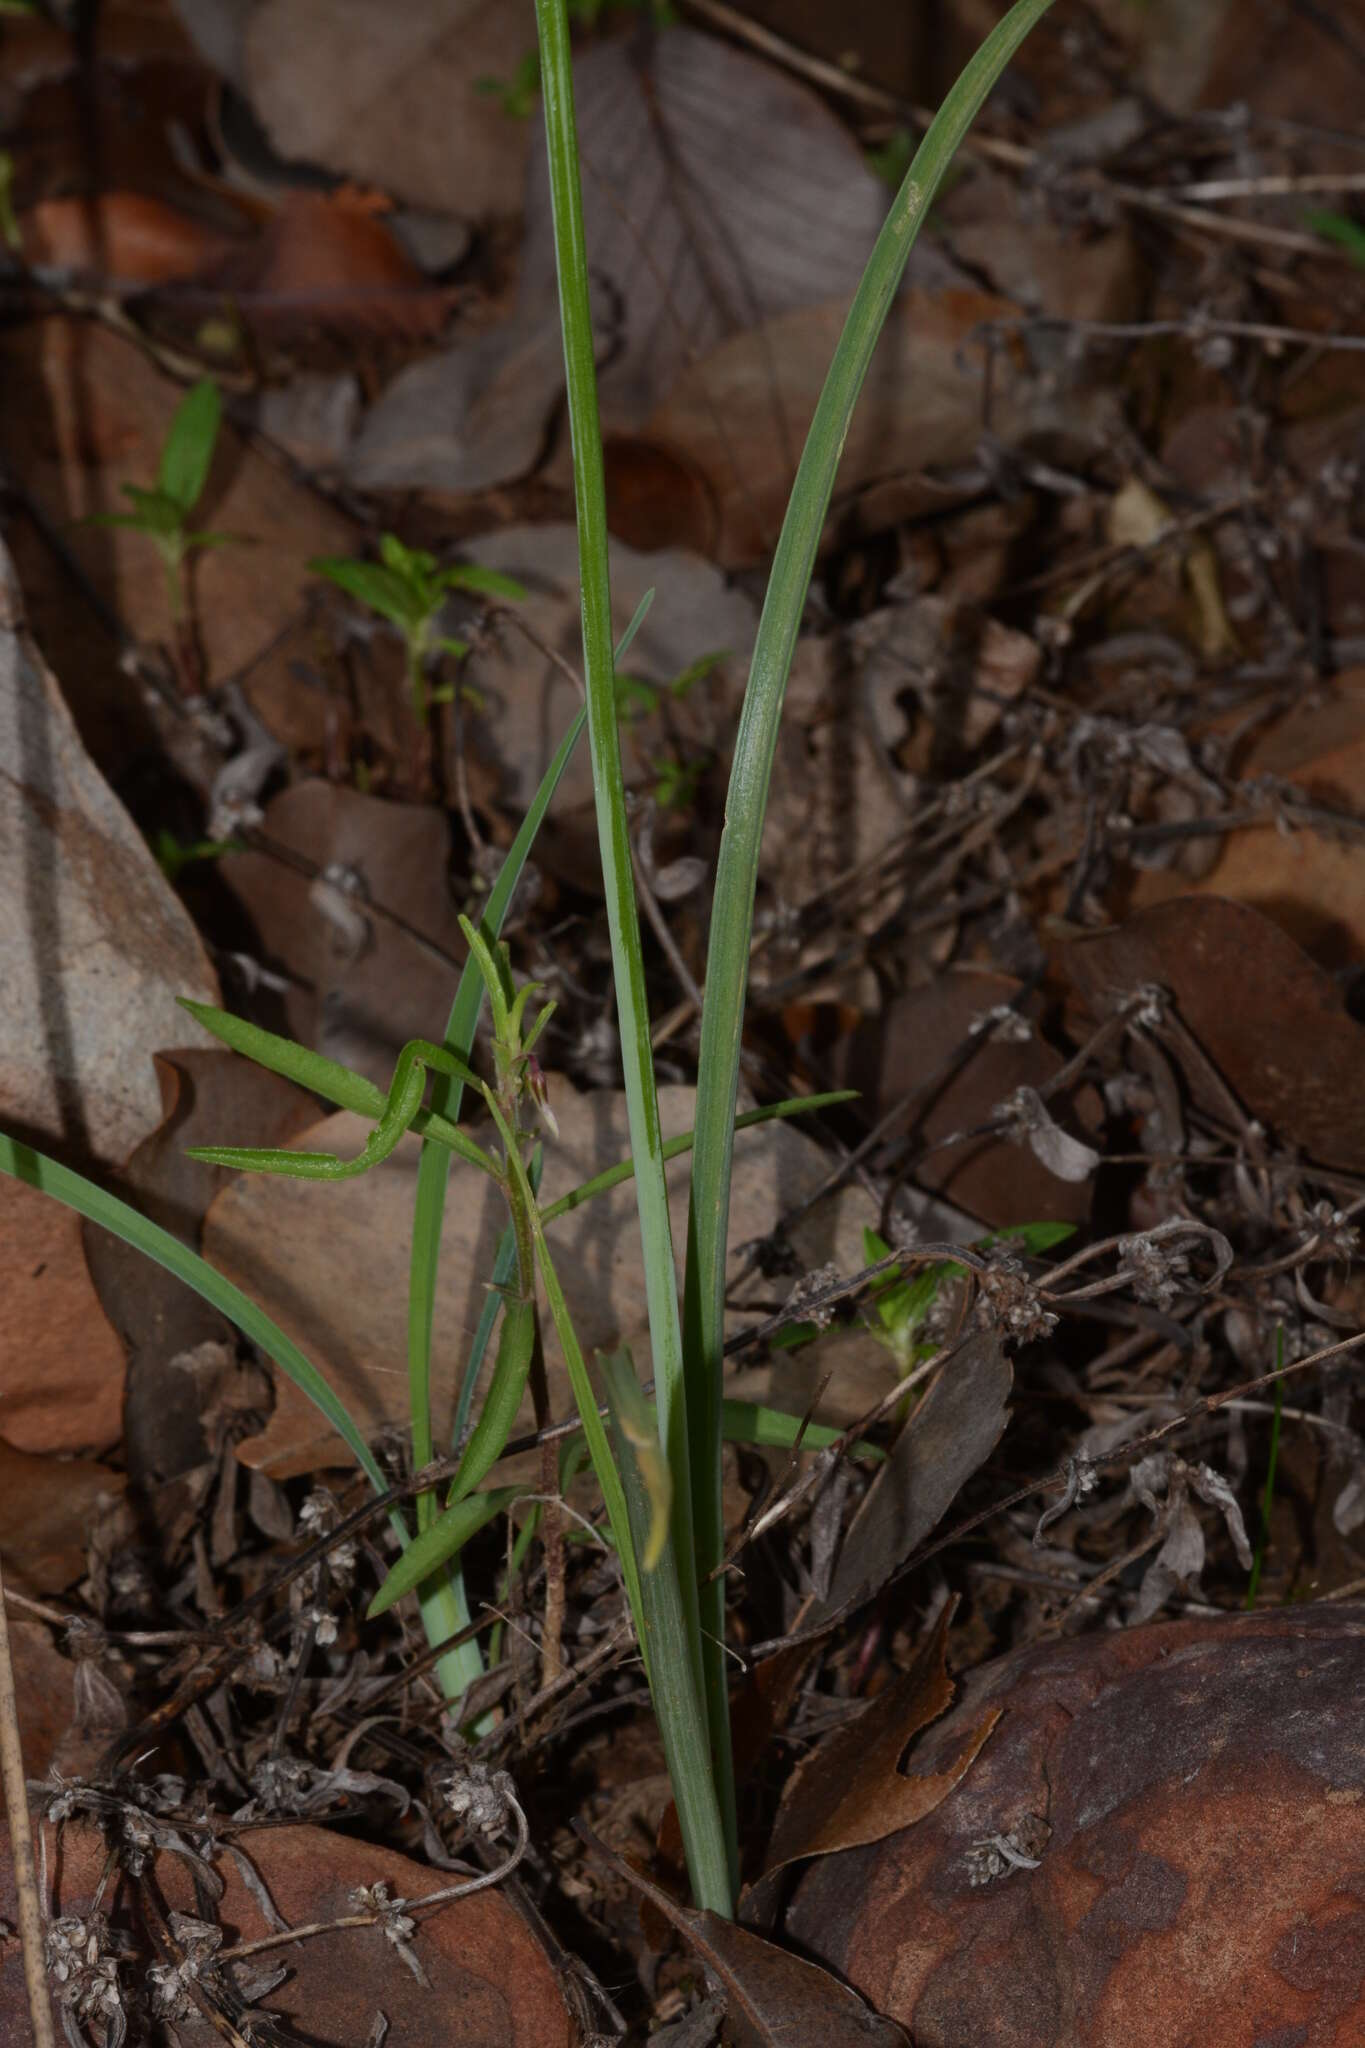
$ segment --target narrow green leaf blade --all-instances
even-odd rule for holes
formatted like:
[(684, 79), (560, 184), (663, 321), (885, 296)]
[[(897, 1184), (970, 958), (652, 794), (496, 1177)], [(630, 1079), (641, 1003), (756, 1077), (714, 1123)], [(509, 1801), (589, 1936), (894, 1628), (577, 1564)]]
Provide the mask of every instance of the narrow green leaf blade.
[[(626, 1488), (627, 1504), (632, 1516), (632, 1531), (645, 1575), (655, 1571), (668, 1538), (672, 1492), (671, 1473), (659, 1439), (655, 1411), (641, 1389), (629, 1349), (623, 1348), (614, 1353), (598, 1353), (598, 1361)], [(641, 1505), (638, 1521), (631, 1496)]]
[(719, 1760), (729, 1753), (729, 1720), (723, 1661), (723, 1583), (714, 1575), (723, 1555), (720, 1446), (725, 1277), (733, 1132), (760, 844), (786, 683), (818, 545), (853, 409), (914, 240), (959, 144), (1019, 44), (1051, 4), (1051, 0), (1018, 0), (959, 76), (921, 144), (873, 249), (843, 330), (808, 433), (775, 556), (761, 618), (735, 747), (718, 862), (707, 959), (684, 1297), (697, 1565), (703, 1584), (701, 1622), (713, 1751)]
[(202, 379), (188, 391), (177, 406), (164, 445), (158, 472), (159, 489), (184, 513), (190, 511), (200, 498), (207, 482), (221, 422), (222, 401), (218, 386), (210, 379)]
[(422, 1532), (414, 1538), (392, 1568), (367, 1608), (367, 1618), (376, 1618), (458, 1556), (464, 1545), (496, 1516), (507, 1511), (522, 1489), (507, 1487), (471, 1495), (448, 1508)]
[(513, 1297), (505, 1305), (493, 1374), (478, 1419), (447, 1497), (451, 1505), (473, 1492), (499, 1457), (510, 1436), (527, 1385), (536, 1331), (536, 1304), (522, 1297)]

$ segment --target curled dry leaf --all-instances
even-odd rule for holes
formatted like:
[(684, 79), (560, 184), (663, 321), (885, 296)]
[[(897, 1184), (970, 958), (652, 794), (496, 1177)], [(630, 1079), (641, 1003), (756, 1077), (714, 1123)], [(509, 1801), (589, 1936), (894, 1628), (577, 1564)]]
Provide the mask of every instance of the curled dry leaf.
[(285, 1032), (387, 1087), (398, 1051), (406, 1039), (435, 1035), (449, 1010), (466, 950), (448, 881), (449, 828), (443, 813), (430, 806), (385, 801), (339, 784), (309, 779), (280, 792), (266, 806), (263, 839), (280, 853), (249, 849), (223, 857), (218, 871), (253, 922), (262, 960), (286, 968), (290, 981), (284, 997)]
[[(1181, 1019), (1250, 1114), (1311, 1159), (1352, 1173), (1365, 1167), (1365, 1099), (1358, 1084), (1365, 1052), (1365, 1031), (1345, 1010), (1339, 986), (1274, 923), (1254, 908), (1213, 896), (1184, 896), (1141, 912), (1123, 925), (1064, 944), (1053, 954), (1053, 967), (1098, 1022), (1145, 983), (1168, 990)], [(1226, 1099), (1195, 1062), (1183, 1059), (1186, 1085), (1201, 1107), (1225, 1114)]]
[(797, 2043), (819, 2041), (823, 2048), (909, 2048), (901, 2027), (869, 2010), (862, 1999), (822, 1968), (713, 1913), (683, 1908), (578, 1823), (577, 1830), (593, 1852), (655, 1908), (674, 1928), (723, 1987), (726, 1998), (725, 2040), (737, 2048), (794, 2048)]
[(874, 1593), (893, 1575), (942, 1518), (965, 1483), (987, 1459), (1005, 1430), (1013, 1373), (996, 1333), (982, 1330), (949, 1356), (934, 1382), (907, 1421), (886, 1463), (877, 1471), (847, 1531), (827, 1598), (809, 1618), (812, 1623)]
[(947, 1601), (909, 1668), (853, 1719), (830, 1736), (804, 1761), (788, 1783), (768, 1851), (764, 1878), (793, 1862), (877, 1842), (924, 1819), (951, 1792), (971, 1766), (1000, 1718), (999, 1708), (988, 1709), (975, 1726), (964, 1732), (960, 1750), (934, 1772), (905, 1774), (900, 1768), (901, 1757), (916, 1734), (945, 1711), (955, 1693), (945, 1662), (947, 1635), (957, 1601)]
[(1231, 1618), (1204, 1617), (1032, 1646), (969, 1674), (956, 1706), (921, 1739), (916, 1759), (924, 1770), (942, 1769), (988, 1712), (1003, 1718), (973, 1769), (920, 1825), (847, 1855), (823, 1858), (803, 1875), (784, 1929), (910, 2030), (918, 2048), (989, 2042), (993, 2048), (1181, 2048), (1246, 2048), (1250, 2042), (1352, 2043), (1365, 2036), (1365, 1986), (1359, 1962), (1359, 1907), (1348, 1876), (1365, 1862), (1365, 1803), (1361, 1797), (1359, 1702), (1365, 1678), (1365, 1606), (1337, 1604)]

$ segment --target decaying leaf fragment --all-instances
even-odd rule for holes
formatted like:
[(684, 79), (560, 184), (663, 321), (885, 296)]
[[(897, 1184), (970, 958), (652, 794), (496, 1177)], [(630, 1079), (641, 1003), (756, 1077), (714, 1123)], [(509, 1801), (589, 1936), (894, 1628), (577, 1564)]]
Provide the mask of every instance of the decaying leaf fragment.
[(796, 2043), (819, 2042), (822, 2048), (908, 2048), (908, 2038), (898, 2025), (871, 2012), (864, 2002), (831, 1974), (754, 1933), (712, 1913), (684, 1908), (577, 1823), (577, 1831), (591, 1849), (661, 1913), (723, 1986), (727, 2003), (725, 2038), (735, 2048), (795, 2048)]
[(986, 1330), (970, 1338), (948, 1361), (903, 1430), (884, 1466), (877, 1472), (849, 1528), (825, 1603), (809, 1620), (832, 1614), (883, 1585), (944, 1515), (961, 1488), (991, 1453), (1004, 1431), (1013, 1374), (997, 1334)]
[(912, 1736), (947, 1709), (955, 1690), (945, 1666), (946, 1637), (957, 1601), (947, 1602), (908, 1670), (882, 1692), (863, 1713), (830, 1736), (797, 1770), (788, 1787), (769, 1848), (765, 1877), (794, 1861), (875, 1842), (923, 1819), (949, 1794), (966, 1773), (999, 1719), (999, 1709), (990, 1709), (966, 1736), (961, 1749), (944, 1770), (926, 1776), (904, 1775), (898, 1765)]

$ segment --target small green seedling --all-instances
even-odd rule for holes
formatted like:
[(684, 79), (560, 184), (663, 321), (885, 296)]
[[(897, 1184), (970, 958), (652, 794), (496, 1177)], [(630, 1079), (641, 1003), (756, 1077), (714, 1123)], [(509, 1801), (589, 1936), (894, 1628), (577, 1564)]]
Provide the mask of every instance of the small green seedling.
[[(885, 1271), (870, 1287), (875, 1317), (866, 1327), (891, 1352), (901, 1373), (906, 1373), (934, 1353), (938, 1345), (924, 1342), (918, 1333), (943, 1287), (950, 1281), (965, 1277), (964, 1266), (947, 1260), (927, 1267), (908, 1279), (897, 1266)], [(1026, 1254), (1036, 1257), (1074, 1234), (1073, 1224), (1043, 1222), (1006, 1227), (975, 1242), (978, 1251), (1005, 1240), (1019, 1243)], [(869, 1265), (889, 1256), (893, 1249), (878, 1233), (865, 1228), (863, 1234), (864, 1257)]]
[(430, 552), (406, 547), (395, 535), (381, 536), (378, 563), (347, 557), (318, 557), (309, 562), (310, 570), (331, 582), (398, 629), (404, 641), (414, 712), (424, 727), (432, 704), (452, 701), (453, 687), (430, 684), (427, 671), (434, 658), (445, 655), (459, 661), (469, 652), (467, 643), (439, 633), (439, 619), (449, 592), (458, 589), (511, 601), (525, 599), (525, 587), (506, 575), (474, 565), (456, 564), (440, 568)]
[(205, 839), (183, 842), (168, 828), (162, 827), (151, 842), (154, 857), (166, 878), (174, 887), (184, 869), (192, 865), (221, 858), (225, 854), (243, 850), (239, 841)]
[(221, 421), (221, 397), (216, 383), (204, 378), (185, 394), (174, 413), (163, 447), (155, 485), (151, 489), (125, 483), (121, 488), (133, 507), (131, 512), (96, 515), (89, 523), (96, 526), (125, 528), (142, 533), (153, 543), (165, 567), (171, 619), (179, 634), (190, 616), (187, 564), (193, 554), (239, 541), (241, 536), (189, 528), (189, 519), (205, 489), (211, 469)]

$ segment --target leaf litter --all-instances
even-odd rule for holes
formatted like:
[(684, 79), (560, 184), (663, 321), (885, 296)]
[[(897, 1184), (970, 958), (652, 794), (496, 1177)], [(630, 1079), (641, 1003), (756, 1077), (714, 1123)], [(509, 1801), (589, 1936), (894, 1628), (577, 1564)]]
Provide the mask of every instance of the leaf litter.
[[(1320, 1732), (1358, 1691), (1360, 1184), (1359, 553), (1360, 282), (1349, 84), (1359, 8), (1283, 29), (1215, 6), (1195, 47), (1168, 16), (1104, 3), (1037, 37), (944, 194), (851, 431), (790, 689), (759, 891), (744, 1083), (758, 1101), (851, 1080), (861, 1102), (738, 1141), (753, 1170), (732, 1234), (725, 1504), (746, 1871), (768, 1940), (680, 1907), (662, 1758), (572, 1438), (541, 1444), (528, 1408), (494, 1516), (466, 1552), (486, 1671), (453, 1728), (404, 1605), (366, 1624), (388, 1541), (335, 1443), (234, 1338), (75, 1234), (5, 1226), (6, 1283), (24, 1306), (0, 1370), (7, 1574), (56, 1714), (25, 1737), (79, 1782), (65, 1823), (61, 2009), (104, 2048), (116, 2009), (222, 1975), (221, 1948), (272, 1923), (224, 1844), (296, 1840), (306, 1898), (273, 1866), (265, 1885), (291, 1923), (362, 1911), (370, 1921), (286, 1949), (295, 1977), (258, 1995), (336, 2045), (427, 2037), (443, 1914), (405, 1930), (409, 1902), (506, 1845), (459, 1831), (434, 1779), (472, 1741), (472, 1801), (508, 1771), (529, 1819), (530, 1853), (498, 1887), (496, 1989), (543, 1987), (529, 2038), (789, 2041), (807, 2028), (946, 2044), (960, 2023), (1020, 2048), (1062, 1980), (1083, 1988), (1068, 2044), (1106, 1999), (1136, 2044), (1158, 2026), (1137, 1919), (1184, 1937), (1207, 1919), (1247, 1815), (1183, 1734), (1230, 1727), (1234, 1668), (1273, 1750), (1309, 1692)], [(47, 22), (0, 46), (24, 228), (83, 216), (87, 239), (10, 278), (12, 548), (24, 614), (81, 734), (82, 823), (137, 874), (143, 989), (213, 994), (386, 1083), (397, 1047), (444, 1015), (483, 889), (577, 700), (573, 565), (539, 118), (511, 113), (525, 42), (509, 11), (452, 6), (420, 25), (275, 0), (241, 24), (196, 7), (198, 47), (113, 0), (98, 77), (104, 184), (83, 203), (72, 49)], [(619, 621), (655, 586), (622, 710), (669, 1128), (689, 1122), (708, 887), (762, 565), (846, 294), (883, 205), (876, 168), (911, 122), (900, 81), (809, 67), (798, 8), (774, 5), (771, 41), (709, 4), (662, 30), (609, 10), (580, 32)], [(353, 1155), (366, 1128), (190, 1042), (182, 1012), (149, 1025), (120, 997), (101, 1012), (131, 1095), (94, 1088), (78, 1060), (57, 1100), (15, 1036), (9, 1120), (71, 1143), (84, 1115), (94, 1158), (252, 1289), (357, 1404), (399, 1490), (409, 1485), (403, 1277), (373, 1242), (407, 1243), (415, 1141), (366, 1181), (311, 1193), (181, 1163), (183, 1142), (297, 1143)], [(555, 996), (553, 1192), (624, 1155), (606, 952), (580, 765), (508, 926), (518, 966)], [(160, 572), (132, 536), (77, 524), (150, 476), (179, 391), (209, 373), (226, 391), (210, 521), (254, 539), (198, 565), (205, 695), (179, 688)], [(394, 636), (308, 575), (310, 559), (376, 553), (381, 537), (518, 578), (525, 602), (460, 598), (440, 627), (472, 650), (420, 731)], [(594, 1342), (640, 1341), (624, 1191), (553, 1226)], [(446, 1450), (497, 1236), (474, 1195), (450, 1205), (436, 1397)], [(1293, 1758), (1253, 1792), (1293, 1917), (1318, 1907)], [(1261, 2031), (1326, 1998), (1348, 2028), (1357, 1991), (1301, 1972), (1283, 2012), (1277, 1927), (1237, 1931)], [(74, 1001), (96, 859), (57, 921), (57, 966)], [(1109, 1760), (1037, 1768), (1059, 1728), (1113, 1718)], [(1345, 1766), (1313, 1807), (1326, 1859), (1352, 1855)], [(810, 226), (774, 268), (754, 261), (773, 193)], [(99, 1814), (123, 1873), (98, 1909), (88, 1815)], [(1073, 1862), (1100, 1902), (1080, 1924), (1050, 1902)], [(148, 1839), (168, 1910), (131, 1913)], [(1055, 1957), (1020, 1933), (1032, 1911), (1072, 1932)], [(1080, 1816), (1142, 1780), (1111, 1835)], [(576, 1821), (609, 1838), (624, 1864), (585, 1856)], [(13, 956), (38, 936), (20, 876)], [(546, 1540), (546, 1470), (572, 1535)], [(563, 1674), (543, 1669), (552, 1581)], [(1235, 2039), (1236, 1986), (1204, 2030)], [(554, 1431), (571, 1406), (548, 1358)]]

